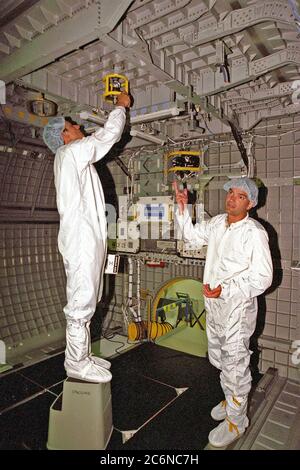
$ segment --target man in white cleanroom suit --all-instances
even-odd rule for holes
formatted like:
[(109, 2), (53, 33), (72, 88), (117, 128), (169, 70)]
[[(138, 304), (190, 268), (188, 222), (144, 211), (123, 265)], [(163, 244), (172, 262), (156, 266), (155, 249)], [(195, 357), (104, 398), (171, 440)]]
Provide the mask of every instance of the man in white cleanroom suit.
[(67, 279), (67, 304), (64, 308), (67, 322), (66, 333), (65, 368), (67, 376), (97, 383), (110, 381), (112, 376), (109, 370), (111, 364), (107, 361), (91, 355), (90, 322), (95, 310), (97, 301), (101, 299), (103, 284), (103, 273), (106, 257), (107, 244), (106, 240), (107, 234), (104, 197), (102, 187), (96, 170), (93, 164), (105, 156), (114, 144), (119, 141), (123, 131), (126, 119), (125, 108), (130, 107), (130, 98), (127, 94), (123, 93), (118, 96), (116, 107), (110, 114), (103, 128), (99, 128), (93, 135), (85, 137), (81, 131), (79, 125), (73, 124), (62, 117), (54, 117), (44, 128), (43, 137), (46, 144), (55, 154), (54, 171), (58, 211), (60, 215), (60, 226), (58, 238), (58, 244), (59, 250), (62, 255)]
[(183, 238), (199, 247), (208, 245), (204, 274), (203, 287), (207, 316), (206, 320), (209, 361), (221, 371), (219, 379), (226, 399), (212, 409), (211, 416), (217, 421), (223, 421), (209, 433), (209, 441), (213, 446), (220, 447), (226, 446), (242, 435), (248, 426), (247, 409), (248, 394), (251, 388), (251, 375), (249, 367), (250, 358), (249, 341), (255, 329), (257, 314), (257, 297), (271, 285), (273, 272), (267, 233), (260, 223), (249, 217), (248, 211), (257, 204), (258, 189), (253, 180), (245, 177), (230, 180), (223, 186), (227, 193), (225, 206), (226, 214), (219, 215), (208, 221), (193, 225), (187, 210), (187, 190), (179, 191), (175, 182), (176, 199), (178, 206), (177, 219)]

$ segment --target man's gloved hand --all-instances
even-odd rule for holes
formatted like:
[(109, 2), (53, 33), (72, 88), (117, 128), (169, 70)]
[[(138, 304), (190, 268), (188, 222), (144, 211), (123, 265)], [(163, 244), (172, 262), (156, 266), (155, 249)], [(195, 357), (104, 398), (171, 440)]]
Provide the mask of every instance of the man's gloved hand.
[(210, 289), (210, 288), (209, 284), (204, 284), (203, 287), (203, 295), (208, 298), (216, 298), (220, 297), (222, 290), (221, 284), (214, 289)]
[(184, 213), (185, 206), (187, 205), (188, 201), (188, 192), (186, 188), (182, 191), (181, 192), (178, 188), (177, 181), (174, 181), (172, 184), (175, 191), (175, 195), (176, 201), (178, 205), (180, 215)]
[(122, 106), (126, 108), (129, 108), (131, 105), (131, 99), (129, 95), (125, 92), (123, 92), (118, 95), (117, 96), (116, 106)]

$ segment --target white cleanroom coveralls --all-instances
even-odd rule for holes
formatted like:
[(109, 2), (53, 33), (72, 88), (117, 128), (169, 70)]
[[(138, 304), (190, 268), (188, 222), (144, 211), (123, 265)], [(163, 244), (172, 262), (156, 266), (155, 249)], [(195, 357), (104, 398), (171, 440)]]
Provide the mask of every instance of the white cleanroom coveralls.
[(183, 215), (177, 214), (177, 220), (184, 239), (199, 248), (208, 244), (203, 283), (208, 284), (212, 290), (221, 284), (222, 290), (219, 298), (210, 298), (204, 297), (207, 315), (207, 321), (208, 353), (210, 362), (221, 371), (220, 378), (222, 387), (227, 403), (227, 415), (230, 422), (242, 428), (248, 425), (246, 414), (247, 404), (247, 397), (251, 387), (251, 375), (249, 367), (250, 358), (249, 341), (255, 329), (257, 314), (257, 296), (261, 294), (270, 286), (272, 281), (273, 271), (267, 233), (261, 224), (247, 215), (243, 220), (227, 225), (227, 214), (221, 214), (208, 221), (193, 225), (186, 208)]
[[(101, 299), (103, 284), (103, 274), (106, 257), (107, 243), (106, 239), (107, 233), (104, 196), (100, 180), (93, 164), (105, 156), (114, 144), (120, 139), (126, 120), (125, 107), (116, 107), (110, 114), (104, 128), (100, 128), (92, 135), (72, 142), (59, 148), (55, 155), (54, 168), (55, 184), (57, 196), (57, 205), (60, 216), (60, 226), (58, 240), (59, 251), (62, 255), (67, 278), (67, 305), (63, 308), (67, 321), (67, 342), (65, 366), (67, 371), (75, 368), (83, 379), (84, 372), (89, 377), (91, 364), (86, 361), (79, 363), (87, 358), (90, 352), (89, 323), (95, 311), (97, 301)], [(111, 379), (110, 373), (106, 371), (106, 378)]]

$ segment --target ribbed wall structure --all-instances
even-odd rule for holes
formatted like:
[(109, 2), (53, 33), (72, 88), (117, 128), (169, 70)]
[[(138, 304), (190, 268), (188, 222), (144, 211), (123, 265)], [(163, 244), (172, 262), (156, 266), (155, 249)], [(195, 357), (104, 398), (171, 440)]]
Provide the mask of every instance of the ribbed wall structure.
[(53, 157), (19, 149), (12, 153), (8, 147), (2, 147), (0, 165), (0, 190), (1, 196), (0, 219), (0, 282), (1, 286), (0, 309), (0, 337), (6, 343), (7, 358), (12, 361), (25, 359), (36, 349), (42, 349), (64, 337), (64, 318), (62, 310), (65, 300), (65, 277), (61, 258), (57, 249), (58, 215), (56, 209), (53, 175)]

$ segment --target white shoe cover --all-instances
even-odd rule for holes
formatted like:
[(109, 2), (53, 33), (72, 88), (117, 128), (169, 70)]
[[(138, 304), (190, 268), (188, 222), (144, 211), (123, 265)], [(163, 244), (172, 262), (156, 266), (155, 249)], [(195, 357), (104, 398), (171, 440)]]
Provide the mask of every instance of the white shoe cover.
[(223, 400), (211, 410), (211, 416), (214, 420), (218, 421), (222, 421), (226, 418), (227, 414), (226, 411), (226, 407), (227, 403), (226, 400)]
[(88, 356), (95, 364), (108, 370), (110, 369), (111, 365), (112, 364), (108, 361), (104, 359), (94, 355), (91, 351), (91, 342), (90, 325), (91, 321), (88, 321), (85, 326), (88, 336)]
[(208, 438), (211, 445), (215, 447), (224, 447), (230, 444), (237, 439), (241, 437), (244, 433), (247, 427), (248, 427), (249, 421), (247, 417), (245, 417), (244, 422), (244, 427), (237, 426), (232, 423), (227, 419), (226, 419), (210, 432)]
[(108, 370), (111, 368), (111, 363), (108, 361), (104, 359), (99, 357), (92, 354), (90, 354), (89, 357), (95, 364)]
[(67, 376), (73, 378), (79, 379), (84, 381), (96, 383), (105, 383), (111, 381), (112, 377), (111, 372), (104, 368), (96, 364), (91, 358), (87, 357), (87, 358), (77, 362), (76, 361), (66, 360), (64, 365), (66, 370)]

